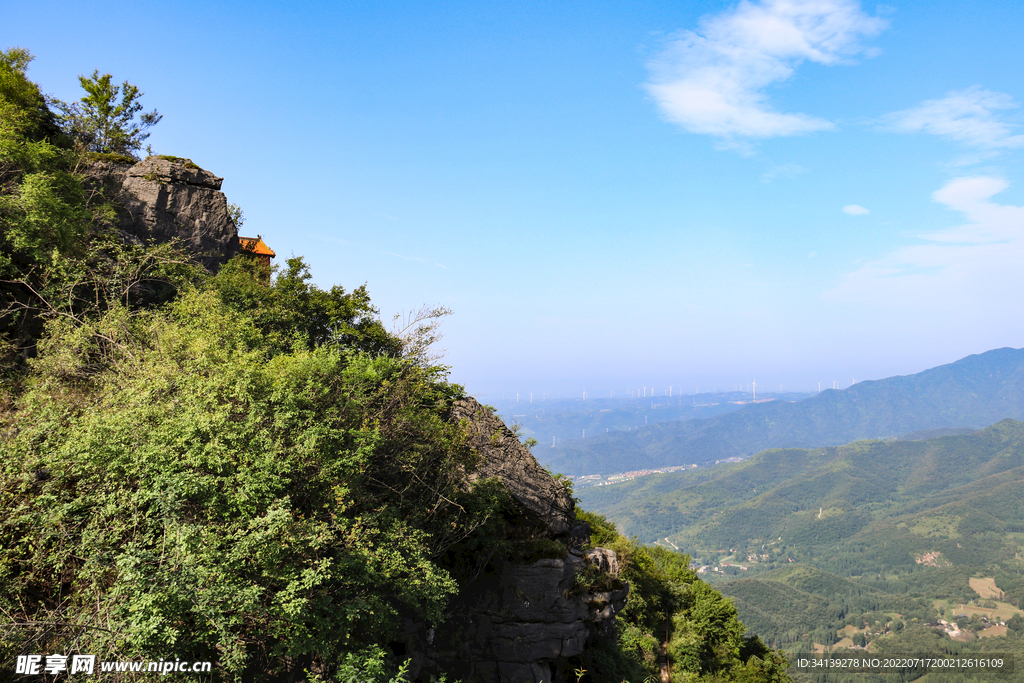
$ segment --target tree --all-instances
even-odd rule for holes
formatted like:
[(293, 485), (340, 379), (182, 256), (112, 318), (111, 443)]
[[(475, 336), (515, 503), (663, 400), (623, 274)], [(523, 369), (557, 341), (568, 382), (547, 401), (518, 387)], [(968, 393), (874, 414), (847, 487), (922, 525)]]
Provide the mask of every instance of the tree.
[(244, 222), (244, 213), (242, 209), (238, 204), (228, 203), (228, 212), (235, 226), (236, 230), (241, 228)]
[(91, 217), (86, 196), (79, 181), (69, 170), (73, 155), (68, 150), (72, 144), (63, 135), (38, 86), (26, 78), (26, 70), (33, 56), (22, 47), (0, 51), (0, 368), (6, 369), (9, 362), (22, 363), (34, 346), (34, 340), (41, 331), (41, 320), (37, 314), (38, 292), (50, 291), (62, 271), (58, 264), (79, 251)]
[(439, 332), (442, 318), (451, 315), (452, 311), (446, 307), (440, 306), (432, 308), (424, 304), (418, 311), (394, 315), (392, 335), (401, 340), (404, 356), (414, 361), (427, 365), (434, 363), (444, 356), (444, 351), (433, 351), (429, 348), (443, 337), (443, 333)]
[(289, 258), (283, 268), (270, 268), (278, 275), (271, 281), (267, 267), (255, 259), (236, 257), (227, 263), (211, 280), (211, 284), (225, 303), (250, 315), (258, 328), (281, 349), (289, 349), (297, 345), (312, 348), (328, 345), (344, 347), (397, 357), (402, 355), (404, 341), (388, 333), (377, 317), (364, 285), (348, 292), (338, 285), (324, 291), (310, 283), (311, 277), (308, 266), (301, 258)]
[(141, 114), (143, 106), (139, 100), (143, 94), (137, 87), (125, 81), (119, 86), (112, 84), (112, 74), (100, 75), (97, 69), (91, 77), (79, 76), (80, 84), (87, 94), (75, 103), (65, 103), (54, 99), (54, 104), (62, 113), (61, 120), (67, 133), (79, 142), (89, 151), (125, 155), (135, 157), (143, 142), (149, 135), (146, 130), (160, 121), (163, 117), (155, 110)]
[[(16, 135), (30, 141), (38, 141), (48, 138), (51, 143), (56, 143), (61, 136), (56, 118), (47, 106), (45, 98), (37, 85), (26, 78), (26, 71), (33, 57), (29, 51), (23, 48), (14, 47), (6, 50), (0, 50), (0, 115), (3, 122), (3, 132), (7, 135)], [(7, 157), (8, 148), (0, 153)]]

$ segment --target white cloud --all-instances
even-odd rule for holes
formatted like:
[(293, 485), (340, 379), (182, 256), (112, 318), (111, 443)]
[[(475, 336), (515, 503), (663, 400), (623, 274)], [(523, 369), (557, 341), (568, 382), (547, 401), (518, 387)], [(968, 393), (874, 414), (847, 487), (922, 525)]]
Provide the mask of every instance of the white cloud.
[(892, 113), (882, 120), (889, 129), (901, 132), (922, 132), (954, 139), (975, 147), (988, 150), (1024, 147), (1024, 135), (1013, 133), (1011, 126), (997, 118), (993, 111), (1017, 108), (1011, 96), (975, 86), (962, 91), (950, 92), (943, 99), (928, 100), (913, 108)]
[(900, 248), (848, 274), (836, 288), (825, 293), (825, 299), (832, 302), (852, 302), (871, 303), (915, 318), (924, 315), (943, 315), (952, 311), (970, 311), (970, 315), (983, 319), (987, 316), (993, 321), (1012, 314), (1005, 307), (1024, 285), (1024, 207), (994, 203), (990, 199), (1009, 185), (1001, 178), (978, 176), (953, 179), (932, 195), (933, 200), (965, 216), (967, 223), (946, 229), (917, 235), (921, 243)]
[(865, 15), (854, 0), (764, 0), (758, 4), (743, 0), (734, 10), (701, 19), (699, 31), (683, 31), (671, 41), (667, 49), (647, 65), (652, 75), (645, 87), (655, 99), (665, 117), (692, 132), (711, 135), (727, 139), (787, 136), (835, 128), (830, 121), (800, 113), (780, 113), (772, 109), (763, 91), (770, 84), (788, 79), (797, 65), (806, 60), (826, 65), (836, 64), (865, 50), (858, 44), (861, 37), (877, 34), (887, 25), (884, 20)]
[(866, 208), (859, 205), (852, 204), (844, 206), (841, 210), (845, 213), (852, 216), (860, 215), (864, 215), (870, 213), (869, 209)]

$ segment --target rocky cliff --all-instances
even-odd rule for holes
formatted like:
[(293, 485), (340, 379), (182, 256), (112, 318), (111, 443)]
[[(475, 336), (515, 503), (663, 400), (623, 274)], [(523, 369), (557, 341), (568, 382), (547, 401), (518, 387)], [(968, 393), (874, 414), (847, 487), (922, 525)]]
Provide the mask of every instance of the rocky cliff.
[(140, 242), (164, 242), (177, 239), (190, 248), (207, 269), (215, 270), (238, 251), (237, 229), (229, 213), (225, 195), (220, 190), (223, 179), (199, 167), (188, 159), (165, 156), (152, 156), (133, 165), (104, 161), (95, 162), (87, 171), (88, 180), (112, 199), (119, 209), (118, 226), (126, 240)]
[(453, 418), (464, 421), (472, 436), (472, 446), (481, 454), (481, 463), (469, 480), (499, 478), (515, 501), (504, 532), (514, 547), (531, 549), (544, 557), (497, 554), (480, 574), (464, 585), (450, 608), (451, 617), (438, 628), (420, 631), (410, 624), (406, 647), (416, 670), (447, 672), (451, 678), (492, 683), (548, 683), (574, 680), (571, 663), (593, 638), (614, 637), (614, 616), (625, 603), (629, 587), (618, 579), (618, 563), (614, 551), (589, 547), (589, 528), (575, 521), (575, 502), (564, 486), (549, 474), (499, 418), (472, 398), (458, 403)]

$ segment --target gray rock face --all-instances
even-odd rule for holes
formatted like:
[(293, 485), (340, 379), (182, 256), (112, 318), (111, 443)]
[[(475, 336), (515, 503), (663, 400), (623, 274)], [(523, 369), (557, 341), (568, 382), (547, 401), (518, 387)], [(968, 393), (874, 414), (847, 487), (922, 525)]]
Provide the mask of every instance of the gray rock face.
[(89, 173), (93, 182), (105, 189), (123, 209), (118, 225), (127, 240), (143, 242), (150, 241), (165, 242), (176, 238), (183, 241), (207, 268), (215, 270), (237, 252), (237, 229), (228, 211), (226, 196), (220, 190), (223, 179), (195, 165), (191, 160), (171, 157), (152, 156), (130, 167), (107, 162), (94, 163)]
[(471, 397), (458, 402), (453, 415), (454, 420), (466, 419), (472, 437), (471, 445), (480, 453), (482, 461), (476, 472), (470, 476), (470, 480), (497, 477), (502, 480), (513, 497), (530, 519), (549, 533), (557, 536), (568, 534), (575, 526), (575, 502), (562, 485), (553, 479), (499, 417)]
[[(503, 563), (495, 574), (475, 582), (459, 599), (466, 606), (441, 627), (448, 636), (439, 637), (429, 656), (433, 664), (463, 680), (493, 683), (549, 683), (570, 680), (568, 659), (581, 654), (590, 639), (614, 633), (614, 616), (624, 606), (629, 588), (622, 581), (614, 581), (612, 590), (599, 591), (576, 585), (576, 577), (589, 562), (579, 554), (568, 554), (566, 559), (543, 559), (527, 564)], [(614, 558), (614, 551), (599, 548), (601, 556)]]
[[(482, 460), (470, 480), (495, 477), (501, 479), (517, 505), (520, 515), (508, 521), (508, 538), (557, 540), (566, 549), (564, 558), (550, 557), (529, 562), (514, 562), (504, 557), (493, 558), (489, 569), (463, 587), (450, 608), (450, 617), (434, 630), (410, 624), (404, 641), (416, 673), (424, 669), (447, 673), (450, 678), (483, 683), (554, 683), (574, 681), (569, 659), (581, 654), (591, 638), (614, 637), (614, 615), (624, 606), (629, 587), (618, 579), (619, 566), (615, 552), (597, 547), (584, 552), (579, 546), (589, 540), (589, 527), (575, 522), (575, 503), (564, 487), (540, 466), (536, 460), (499, 418), (472, 398), (458, 403), (452, 418), (465, 421)], [(601, 589), (583, 584), (580, 574), (590, 564), (603, 574)]]

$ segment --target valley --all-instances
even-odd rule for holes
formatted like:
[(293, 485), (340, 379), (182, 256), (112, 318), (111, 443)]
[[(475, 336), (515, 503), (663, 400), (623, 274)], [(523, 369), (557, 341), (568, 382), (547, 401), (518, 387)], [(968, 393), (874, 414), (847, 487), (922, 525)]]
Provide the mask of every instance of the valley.
[[(688, 554), (697, 573), (731, 599), (748, 631), (791, 653), (847, 647), (883, 651), (1013, 652), (1024, 655), (1024, 422), (1010, 418), (979, 426), (985, 415), (1019, 415), (1021, 405), (1005, 399), (1021, 390), (1020, 352), (1006, 348), (913, 376), (857, 385), (864, 394), (816, 396), (797, 403), (749, 406), (701, 421), (662, 423), (615, 438), (614, 445), (670, 443), (669, 435), (715, 432), (728, 444), (752, 443), (741, 427), (775, 414), (774, 433), (791, 434), (816, 413), (819, 433), (853, 423), (889, 429), (884, 438), (855, 440), (841, 445), (772, 448), (726, 463), (691, 462), (671, 471), (633, 451), (631, 472), (576, 477), (575, 493), (584, 508), (608, 516), (628, 538)], [(930, 415), (912, 395), (930, 394), (934, 410)], [(844, 680), (820, 679), (796, 671), (793, 680)], [(604, 437), (601, 444), (611, 452), (612, 437)], [(922, 680), (961, 680), (930, 675)], [(563, 443), (563, 452), (583, 446)], [(723, 433), (729, 425), (739, 433)]]

